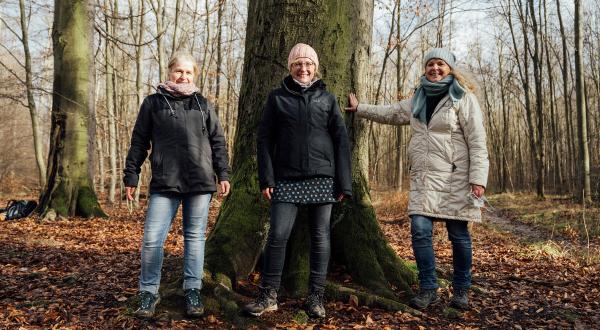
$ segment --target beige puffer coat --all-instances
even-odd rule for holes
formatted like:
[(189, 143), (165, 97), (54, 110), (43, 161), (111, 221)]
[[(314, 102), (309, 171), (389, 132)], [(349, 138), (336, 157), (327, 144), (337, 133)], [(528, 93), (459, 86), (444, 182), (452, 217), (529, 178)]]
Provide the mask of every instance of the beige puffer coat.
[(410, 123), (412, 134), (408, 148), (410, 163), (410, 190), (408, 211), (409, 215), (417, 214), (442, 219), (450, 219), (481, 222), (481, 211), (467, 198), (471, 190), (470, 183), (486, 187), (489, 164), (486, 143), (486, 135), (481, 111), (475, 95), (468, 91), (461, 99), (453, 104), (449, 96), (444, 97), (437, 106), (428, 125), (413, 117), (411, 112), (412, 98), (392, 105), (379, 106), (360, 104), (356, 113), (361, 117), (385, 124), (405, 125)]

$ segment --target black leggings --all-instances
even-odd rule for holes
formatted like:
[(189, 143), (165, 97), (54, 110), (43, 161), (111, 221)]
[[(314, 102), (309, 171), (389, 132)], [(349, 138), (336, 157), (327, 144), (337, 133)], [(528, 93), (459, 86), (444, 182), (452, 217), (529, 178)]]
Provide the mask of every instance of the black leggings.
[[(299, 205), (292, 203), (278, 202), (274, 201), (271, 205), (270, 214), (270, 227), (267, 244), (265, 249), (262, 282), (262, 286), (278, 289), (280, 285), (286, 251), (286, 246), (295, 221)], [(319, 290), (324, 290), (328, 264), (331, 252), (330, 243), (330, 218), (332, 207), (331, 203), (325, 204), (309, 204), (305, 206), (308, 210), (310, 238), (310, 269), (309, 284), (311, 288)]]

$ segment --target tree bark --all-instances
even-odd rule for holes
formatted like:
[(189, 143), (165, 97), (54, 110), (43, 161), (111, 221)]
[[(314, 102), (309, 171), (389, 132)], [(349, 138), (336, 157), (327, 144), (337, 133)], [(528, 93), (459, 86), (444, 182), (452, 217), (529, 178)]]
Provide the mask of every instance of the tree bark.
[[(114, 53), (114, 49), (108, 37), (105, 41), (105, 105), (107, 113), (108, 123), (108, 150), (110, 173), (108, 195), (108, 203), (115, 203), (115, 196), (117, 181), (117, 142), (116, 123), (115, 92)], [(109, 1), (105, 1), (105, 6), (109, 11), (109, 7), (113, 9), (110, 13), (105, 15), (105, 26), (107, 34), (114, 36), (114, 27), (111, 17), (114, 16), (114, 8)]]
[(584, 90), (583, 51), (582, 22), (581, 23), (582, 7), (581, 0), (575, 0), (575, 16), (574, 20), (575, 34), (575, 73), (576, 97), (578, 124), (579, 164), (578, 190), (575, 194), (581, 202), (587, 204), (591, 203), (590, 163), (589, 154), (589, 143), (587, 133), (587, 113)]
[(92, 50), (92, 27), (93, 17), (91, 9), (93, 5), (87, 0), (55, 0), (54, 20), (52, 33), (54, 56), (54, 73), (52, 115), (47, 185), (40, 198), (39, 210), (44, 214), (51, 210), (62, 216), (81, 216), (85, 217), (106, 216), (99, 205), (92, 185), (90, 153), (94, 145), (93, 140), (94, 110), (94, 76)]
[[(239, 124), (235, 139), (232, 184), (235, 188), (223, 204), (214, 230), (207, 239), (206, 266), (214, 273), (225, 274), (233, 283), (249, 274), (253, 270), (260, 255), (268, 233), (268, 205), (262, 198), (258, 187), (255, 151), (256, 145), (256, 128), (260, 119), (262, 106), (270, 90), (278, 85), (287, 73), (287, 52), (298, 42), (311, 42), (319, 55), (320, 67), (329, 90), (342, 99), (350, 91), (356, 91), (361, 99), (366, 99), (368, 62), (372, 29), (373, 2), (369, 1), (320, 0), (308, 7), (303, 1), (293, 0), (282, 2), (273, 0), (249, 2), (245, 58), (238, 112)], [(405, 291), (410, 291), (410, 285), (415, 282), (414, 272), (391, 249), (379, 228), (371, 202), (367, 179), (368, 155), (368, 139), (364, 121), (349, 115), (347, 121), (352, 146), (353, 176), (353, 198), (337, 206), (332, 217), (332, 258), (346, 267), (355, 282), (385, 297), (397, 298), (391, 289), (391, 285)], [(291, 260), (306, 252), (308, 242), (297, 240), (307, 234), (296, 227), (288, 246), (288, 268), (283, 280), (292, 295), (303, 294), (307, 289), (308, 264), (305, 258)], [(297, 227), (302, 227), (303, 220), (298, 218)], [(261, 78), (262, 84), (255, 84), (257, 77)]]
[(21, 39), (23, 47), (25, 60), (25, 81), (27, 97), (27, 107), (28, 105), (31, 121), (34, 146), (34, 151), (38, 172), (39, 184), (41, 189), (44, 188), (46, 181), (46, 166), (44, 161), (42, 140), (40, 133), (38, 113), (34, 97), (33, 90), (31, 55), (29, 47), (29, 37), (27, 19), (28, 14), (26, 13), (24, 0), (19, 0), (20, 16), (20, 22), (22, 35)]

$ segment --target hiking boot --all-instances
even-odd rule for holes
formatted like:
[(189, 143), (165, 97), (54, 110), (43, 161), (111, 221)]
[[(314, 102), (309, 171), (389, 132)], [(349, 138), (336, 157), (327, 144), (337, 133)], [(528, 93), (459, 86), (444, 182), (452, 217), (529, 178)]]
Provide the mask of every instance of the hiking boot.
[(453, 294), (450, 304), (450, 306), (460, 309), (464, 310), (468, 310), (469, 308), (468, 297), (468, 289), (466, 288), (455, 288)]
[(201, 300), (200, 290), (195, 288), (185, 290), (186, 312), (188, 316), (195, 317), (201, 317), (204, 313), (204, 307)]
[(307, 312), (309, 316), (316, 318), (324, 318), (326, 315), (324, 304), (324, 290), (311, 290), (307, 298), (306, 302)]
[(437, 301), (437, 289), (421, 289), (417, 295), (410, 300), (409, 305), (416, 309), (424, 309), (428, 307), (433, 302)]
[(147, 291), (142, 291), (138, 294), (140, 298), (139, 307), (134, 313), (137, 317), (146, 318), (151, 318), (154, 314), (156, 307), (160, 301), (160, 294), (153, 294)]
[(244, 306), (244, 310), (249, 314), (255, 316), (259, 316), (266, 312), (275, 311), (278, 309), (277, 302), (277, 292), (275, 289), (268, 287), (260, 287), (259, 295), (254, 301)]

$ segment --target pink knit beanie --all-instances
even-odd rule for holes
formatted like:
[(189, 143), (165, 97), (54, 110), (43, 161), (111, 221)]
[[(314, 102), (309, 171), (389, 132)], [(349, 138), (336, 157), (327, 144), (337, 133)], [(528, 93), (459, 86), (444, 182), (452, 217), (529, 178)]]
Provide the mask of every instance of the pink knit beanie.
[(291, 66), (298, 58), (307, 58), (311, 60), (315, 63), (315, 70), (318, 70), (319, 64), (317, 53), (315, 51), (312, 47), (306, 44), (302, 43), (297, 43), (291, 50), (288, 57), (288, 70)]

